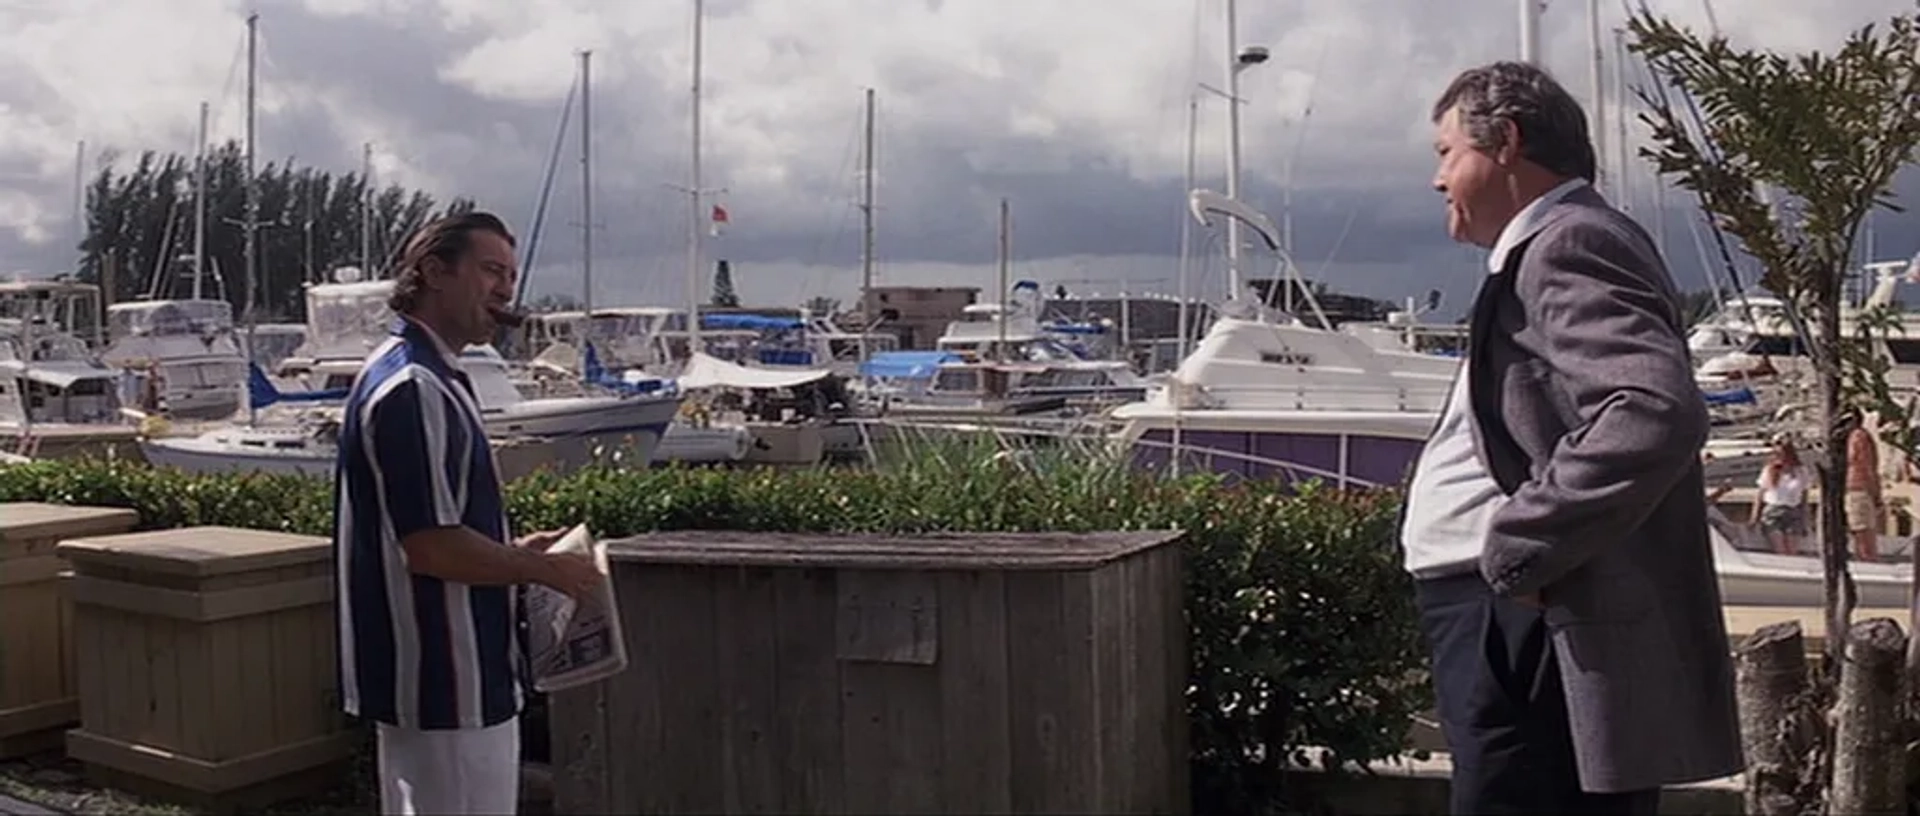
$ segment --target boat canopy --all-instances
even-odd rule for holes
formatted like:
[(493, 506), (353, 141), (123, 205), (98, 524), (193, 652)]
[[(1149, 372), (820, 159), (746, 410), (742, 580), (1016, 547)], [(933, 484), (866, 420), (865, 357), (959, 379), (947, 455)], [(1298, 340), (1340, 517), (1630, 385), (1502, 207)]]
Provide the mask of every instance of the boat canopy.
[(676, 379), (680, 388), (684, 390), (719, 387), (751, 389), (767, 389), (790, 388), (825, 379), (831, 372), (826, 369), (804, 369), (800, 370), (752, 368), (725, 361), (704, 353), (696, 353), (689, 360), (682, 372)]

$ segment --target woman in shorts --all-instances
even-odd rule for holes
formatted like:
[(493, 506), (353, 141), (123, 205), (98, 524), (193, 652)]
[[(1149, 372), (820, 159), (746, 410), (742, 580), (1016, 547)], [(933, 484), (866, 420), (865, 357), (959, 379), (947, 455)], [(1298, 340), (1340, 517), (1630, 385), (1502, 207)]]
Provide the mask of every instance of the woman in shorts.
[(1805, 465), (1791, 439), (1784, 435), (1775, 438), (1768, 462), (1763, 467), (1757, 483), (1759, 491), (1756, 497), (1754, 517), (1750, 521), (1756, 523), (1775, 552), (1789, 555), (1797, 553), (1801, 538), (1807, 533), (1807, 510), (1805, 502), (1812, 478), (1811, 470)]

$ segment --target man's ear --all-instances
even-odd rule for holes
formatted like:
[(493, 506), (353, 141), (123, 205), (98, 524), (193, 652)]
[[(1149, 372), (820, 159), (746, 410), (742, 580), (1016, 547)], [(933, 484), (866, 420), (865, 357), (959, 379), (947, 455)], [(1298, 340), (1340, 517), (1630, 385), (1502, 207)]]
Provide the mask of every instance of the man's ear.
[(431, 291), (438, 289), (439, 280), (450, 271), (442, 259), (429, 255), (419, 262), (423, 287)]
[(1522, 153), (1521, 135), (1516, 123), (1511, 119), (1502, 117), (1499, 121), (1498, 127), (1501, 135), (1500, 146), (1495, 152), (1495, 158), (1500, 165), (1507, 166), (1517, 163)]

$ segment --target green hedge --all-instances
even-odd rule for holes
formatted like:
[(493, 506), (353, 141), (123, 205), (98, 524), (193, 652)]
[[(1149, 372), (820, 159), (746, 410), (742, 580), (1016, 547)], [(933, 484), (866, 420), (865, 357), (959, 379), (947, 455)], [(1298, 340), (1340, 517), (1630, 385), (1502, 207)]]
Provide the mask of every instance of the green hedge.
[[(1259, 812), (1283, 801), (1278, 764), (1317, 745), (1343, 761), (1372, 762), (1404, 753), (1412, 716), (1430, 703), (1409, 585), (1390, 543), (1398, 498), (1389, 492), (1345, 493), (1310, 485), (1293, 492), (1270, 486), (1230, 486), (1212, 477), (1157, 478), (1110, 467), (967, 456), (930, 456), (904, 466), (867, 470), (589, 469), (565, 476), (536, 474), (508, 486), (509, 513), (516, 530), (558, 527), (586, 520), (597, 533), (611, 537), (672, 528), (852, 532), (1180, 529), (1188, 532), (1187, 618), (1191, 627), (1192, 684), (1188, 696), (1197, 812)], [(0, 501), (36, 501), (129, 507), (140, 511), (144, 528), (227, 525), (327, 535), (331, 528), (330, 484), (298, 477), (196, 476), (110, 461), (37, 463), (0, 468)]]

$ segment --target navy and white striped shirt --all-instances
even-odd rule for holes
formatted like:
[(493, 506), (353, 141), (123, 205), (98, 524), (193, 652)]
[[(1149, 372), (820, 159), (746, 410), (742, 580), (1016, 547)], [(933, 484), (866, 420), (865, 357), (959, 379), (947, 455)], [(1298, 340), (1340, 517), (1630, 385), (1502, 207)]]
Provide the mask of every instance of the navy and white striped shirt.
[(348, 714), (411, 729), (475, 728), (499, 724), (520, 712), (514, 587), (470, 586), (410, 572), (400, 542), (413, 532), (461, 524), (510, 547), (501, 486), (472, 386), (445, 344), (422, 324), (402, 316), (394, 321), (393, 335), (369, 355), (347, 398), (336, 470), (336, 555), (342, 701)]

